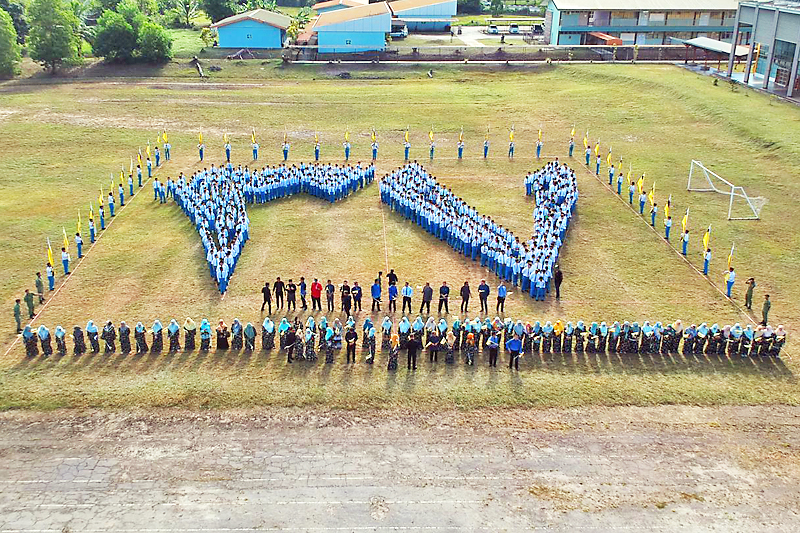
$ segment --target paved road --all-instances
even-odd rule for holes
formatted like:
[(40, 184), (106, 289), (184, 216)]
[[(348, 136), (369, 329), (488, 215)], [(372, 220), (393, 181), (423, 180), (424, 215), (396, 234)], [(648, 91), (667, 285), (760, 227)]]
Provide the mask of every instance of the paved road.
[(531, 411), (492, 410), (430, 414), (320, 412), (316, 409), (221, 412), (160, 411), (154, 414), (101, 412), (0, 413), (0, 531), (76, 532), (399, 531), (687, 531), (798, 532), (800, 408), (723, 408), (661, 407)]

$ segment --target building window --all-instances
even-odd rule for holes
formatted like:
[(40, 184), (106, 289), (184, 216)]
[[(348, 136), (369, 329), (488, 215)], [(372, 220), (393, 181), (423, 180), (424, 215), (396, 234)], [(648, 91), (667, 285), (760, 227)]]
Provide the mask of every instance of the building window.
[(345, 43), (347, 45), (351, 45), (352, 43), (352, 41), (350, 40), (346, 40)]
[(246, 34), (246, 39), (252, 39), (252, 34)]

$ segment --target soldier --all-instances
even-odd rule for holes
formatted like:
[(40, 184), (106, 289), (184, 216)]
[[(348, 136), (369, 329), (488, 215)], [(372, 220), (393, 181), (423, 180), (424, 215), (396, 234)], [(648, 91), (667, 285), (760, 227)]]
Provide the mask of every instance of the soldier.
[(36, 273), (35, 285), (40, 305), (45, 301), (43, 294), (44, 294), (44, 286), (43, 281), (41, 277), (41, 272)]
[(16, 334), (20, 334), (22, 332), (21, 325), (21, 319), (20, 298), (15, 299), (15, 304), (13, 309), (14, 317), (16, 325)]
[(753, 293), (756, 283), (753, 276), (746, 281), (747, 290), (746, 291), (745, 306), (747, 309), (752, 310), (752, 305)]

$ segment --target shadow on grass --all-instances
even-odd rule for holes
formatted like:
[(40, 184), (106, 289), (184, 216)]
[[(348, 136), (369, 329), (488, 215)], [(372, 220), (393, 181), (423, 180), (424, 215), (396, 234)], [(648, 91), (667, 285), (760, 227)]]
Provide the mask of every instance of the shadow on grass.
[[(288, 379), (309, 376), (314, 368), (320, 385), (324, 385), (334, 378), (334, 369), (345, 368), (339, 377), (340, 385), (346, 389), (355, 376), (352, 371), (358, 368), (366, 381), (385, 371), (388, 355), (378, 351), (373, 365), (365, 365), (366, 352), (358, 352), (356, 365), (346, 365), (344, 350), (336, 350), (333, 364), (324, 363), (324, 354), (314, 362), (295, 359), (291, 365), (286, 364), (286, 352), (275, 349), (268, 351), (258, 350), (254, 352), (242, 351), (190, 351), (135, 354), (105, 353), (45, 357), (41, 354), (32, 358), (24, 357), (9, 369), (20, 374), (66, 371), (86, 373), (98, 372), (141, 373), (167, 370), (194, 372), (205, 370), (218, 372), (274, 374), (279, 378)], [(745, 375), (796, 382), (796, 378), (781, 358), (767, 357), (745, 357), (710, 354), (660, 354), (584, 353), (538, 353), (523, 356), (520, 361), (520, 372), (554, 372), (581, 375), (608, 375), (619, 374), (642, 375)], [(454, 379), (463, 373), (468, 385), (474, 385), (475, 369), (488, 366), (488, 353), (480, 352), (473, 367), (465, 365), (463, 354), (457, 352), (456, 363), (452, 365), (444, 364), (441, 353), (438, 362), (429, 362), (428, 353), (423, 352), (417, 358), (417, 367), (427, 369), (425, 381), (427, 385), (442, 379)], [(508, 354), (502, 352), (498, 359), (497, 371), (508, 367)], [(398, 371), (406, 371), (407, 355), (401, 351), (398, 361)], [(393, 377), (387, 384), (388, 390), (396, 385)], [(496, 381), (494, 372), (490, 380)]]

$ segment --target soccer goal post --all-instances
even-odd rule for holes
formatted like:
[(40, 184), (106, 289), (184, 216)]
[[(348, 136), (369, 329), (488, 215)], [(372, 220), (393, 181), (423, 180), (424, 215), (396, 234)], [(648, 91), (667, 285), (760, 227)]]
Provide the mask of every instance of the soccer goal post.
[[(688, 179), (687, 190), (697, 192), (714, 192), (729, 196), (728, 220), (759, 220), (760, 212), (767, 201), (764, 197), (749, 197), (743, 187), (734, 185), (706, 167), (700, 161), (692, 160)], [(747, 205), (751, 214), (745, 209), (741, 216), (734, 216), (740, 214), (734, 212), (735, 204), (742, 204), (741, 200)], [(741, 198), (740, 202), (735, 202), (737, 198)]]

